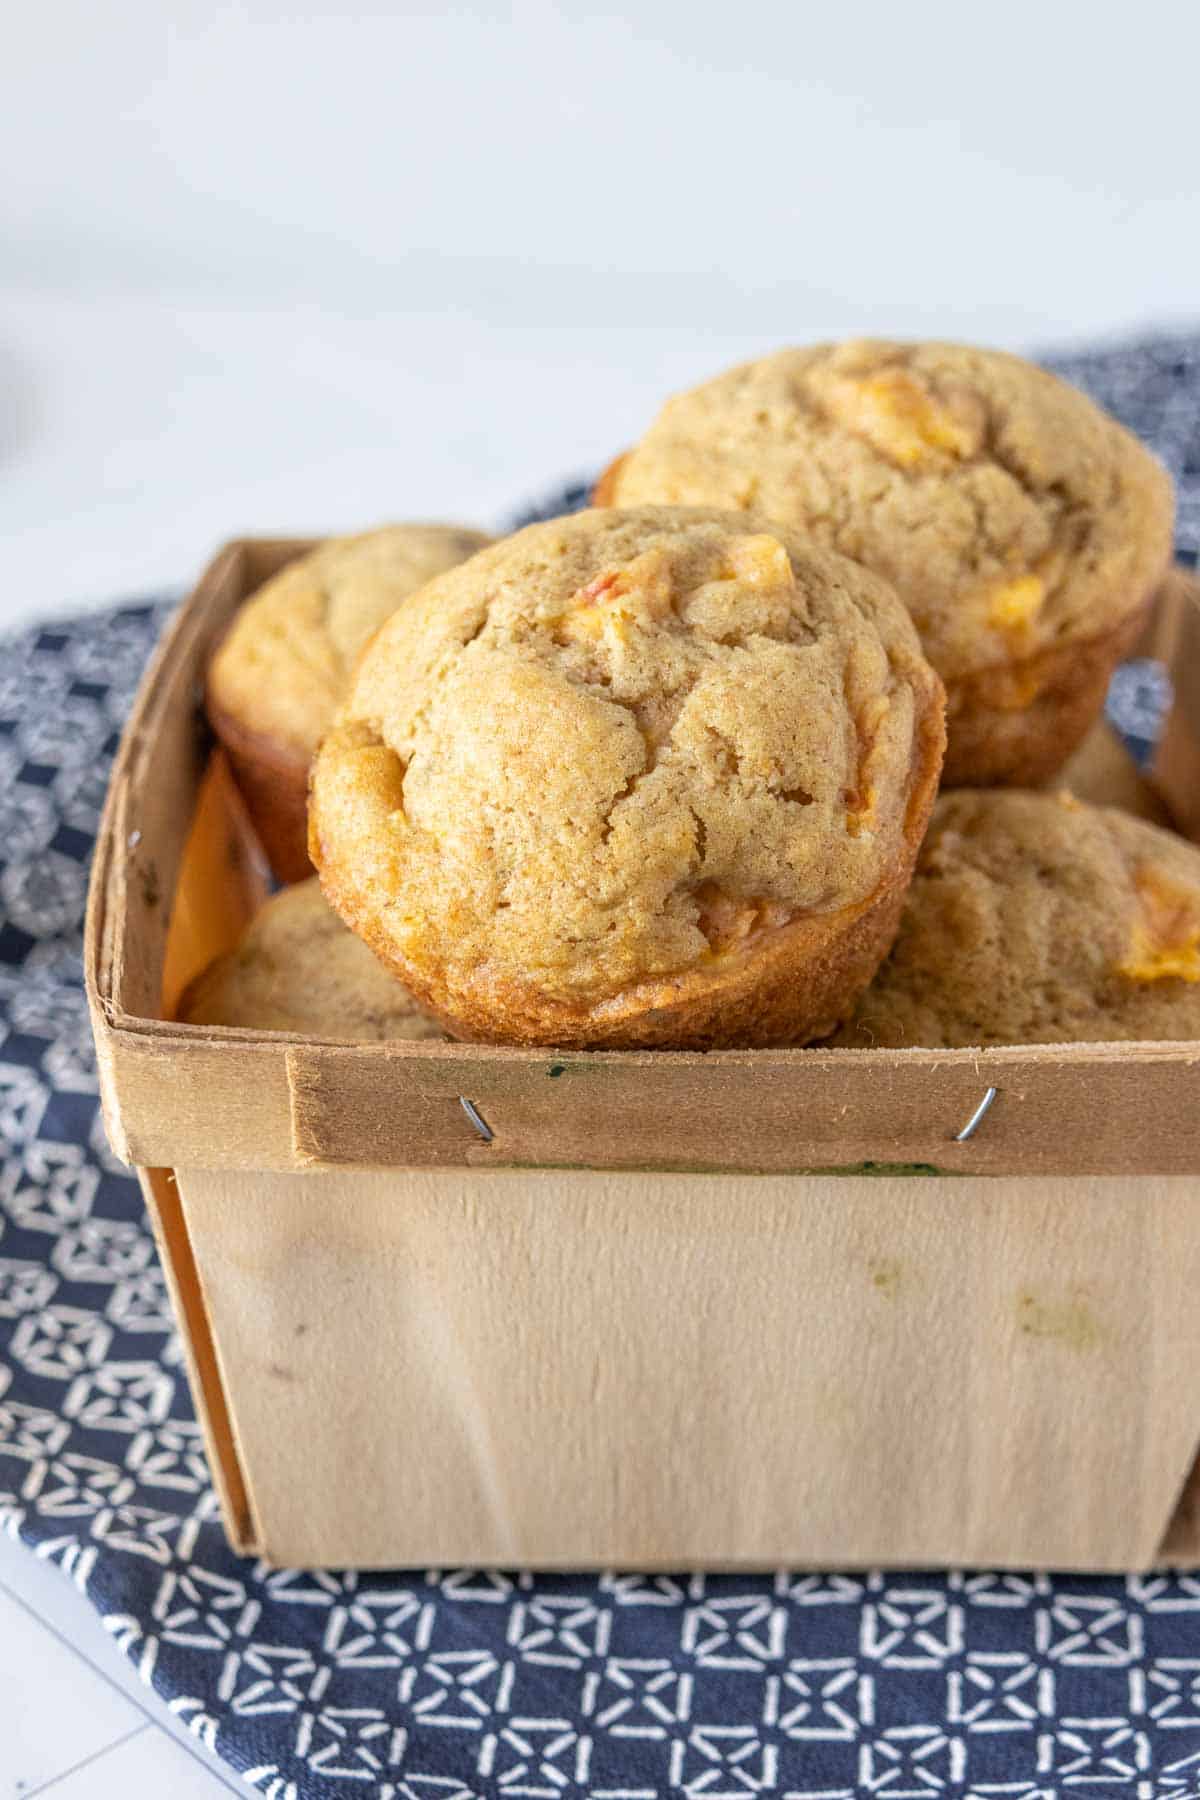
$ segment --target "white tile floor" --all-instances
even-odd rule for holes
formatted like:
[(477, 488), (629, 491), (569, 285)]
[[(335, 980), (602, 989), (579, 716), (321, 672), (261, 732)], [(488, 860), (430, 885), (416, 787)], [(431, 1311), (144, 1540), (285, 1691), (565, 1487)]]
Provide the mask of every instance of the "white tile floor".
[(39, 1562), (28, 1550), (0, 1535), (0, 1800), (29, 1800), (46, 1792), (61, 1800), (214, 1800), (219, 1793), (249, 1793), (230, 1769), (218, 1763), (172, 1715), (121, 1654), (85, 1598), (54, 1565)]

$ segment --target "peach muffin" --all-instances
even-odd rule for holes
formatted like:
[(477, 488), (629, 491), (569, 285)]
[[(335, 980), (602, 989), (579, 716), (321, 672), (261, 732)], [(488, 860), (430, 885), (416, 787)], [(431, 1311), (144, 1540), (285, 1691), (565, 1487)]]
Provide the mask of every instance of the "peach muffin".
[(948, 739), (946, 785), (1038, 785), (1063, 763), (1099, 712), (1112, 668), (1136, 638), (1143, 611), (1172, 553), (1173, 497), (1169, 476), (1141, 444), (1079, 391), (1012, 355), (948, 344), (860, 341), (783, 351), (733, 370), (669, 401), (642, 441), (607, 471), (596, 492), (599, 504), (671, 503), (745, 508), (812, 536), (891, 581), (915, 620), (925, 651), (947, 686)]
[(903, 608), (881, 580), (788, 530), (715, 510), (649, 508), (588, 513), (531, 526), (431, 583), (387, 623), (361, 660), (345, 707), (313, 764), (309, 845), (326, 894), (344, 919), (456, 1034), (497, 1042), (590, 1046), (707, 1046), (769, 1044), (820, 1035), (846, 1014), (890, 944), (937, 783), (944, 742), (943, 693)]
[(217, 959), (190, 984), (179, 1005), (178, 1018), (196, 1025), (219, 1025), (360, 1040), (441, 1038), (441, 1028), (424, 1014), (400, 982), (391, 975), (327, 905), (315, 877), (280, 891), (256, 914), (235, 950)]
[(1068, 795), (961, 791), (945, 794), (937, 803), (892, 953), (834, 1043), (863, 1048), (886, 1046), (962, 1047), (1075, 1041), (1200, 1039), (1200, 850), (1174, 834), (1117, 810), (1087, 806)]
[(277, 573), (239, 611), (209, 664), (205, 707), (214, 730), (225, 747), (263, 845), (278, 879), (294, 882), (311, 873), (306, 850), (306, 800), (308, 771), (313, 753), (342, 698), (355, 660), (368, 640), (402, 600), (435, 575), (465, 559), (490, 541), (484, 534), (461, 527), (419, 524), (391, 526), (356, 536), (331, 539)]

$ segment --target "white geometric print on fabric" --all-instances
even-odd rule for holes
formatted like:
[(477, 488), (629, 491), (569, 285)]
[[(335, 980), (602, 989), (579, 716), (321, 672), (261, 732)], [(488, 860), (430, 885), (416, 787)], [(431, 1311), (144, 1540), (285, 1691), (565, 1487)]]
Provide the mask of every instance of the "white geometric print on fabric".
[[(147, 604), (21, 635), (0, 653), (0, 1525), (86, 1591), (121, 1649), (185, 1724), (269, 1800), (483, 1800), (495, 1796), (630, 1800), (943, 1796), (1004, 1800), (1200, 1800), (1200, 1575), (1100, 1580), (1000, 1574), (540, 1577), (470, 1570), (380, 1574), (272, 1572), (230, 1554), (221, 1531), (164, 1286), (136, 1186), (103, 1142), (79, 961), (86, 873), (116, 735), (168, 609)], [(1159, 450), (1180, 485), (1179, 552), (1193, 559), (1200, 544), (1200, 339), (1174, 339), (1059, 362)], [(1113, 711), (1131, 736), (1151, 737), (1162, 683), (1146, 668), (1122, 675)], [(582, 488), (540, 511), (583, 501)]]

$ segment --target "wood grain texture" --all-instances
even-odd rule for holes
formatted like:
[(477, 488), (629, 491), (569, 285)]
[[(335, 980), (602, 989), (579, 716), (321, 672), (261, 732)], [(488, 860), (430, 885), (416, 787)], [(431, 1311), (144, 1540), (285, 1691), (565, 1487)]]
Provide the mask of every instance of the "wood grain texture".
[(712, 1567), (919, 1565), (1125, 1569), (1152, 1563), (1196, 1447), (1195, 1388), (1178, 1376), (1200, 1357), (1200, 1186), (1191, 1181), (1023, 1181), (641, 1176), (574, 1172), (245, 1174), (184, 1171), (179, 1177), (188, 1232), (220, 1351), (246, 1480), (266, 1557), (277, 1564)]
[[(863, 1165), (917, 1165), (926, 1172), (1014, 1174), (1174, 1174), (1200, 1169), (1200, 1111), (1196, 1104), (1200, 1048), (1165, 1045), (1069, 1047), (1069, 1053), (1032, 1051), (860, 1052), (595, 1053), (573, 1057), (455, 1045), (334, 1045), (241, 1031), (180, 1028), (176, 1032), (114, 1034), (102, 1048), (102, 1087), (120, 1097), (108, 1120), (118, 1153), (139, 1164), (281, 1170), (329, 1167), (561, 1167), (763, 1172), (861, 1170)], [(1001, 1090), (984, 1126), (967, 1144), (953, 1141), (990, 1083)], [(460, 1096), (477, 1105), (495, 1135), (486, 1145), (468, 1124)]]
[[(946, 1173), (1185, 1173), (1200, 1169), (1200, 1046), (1103, 1046), (979, 1052), (731, 1052), (700, 1056), (642, 1054), (485, 1056), (473, 1047), (444, 1047), (436, 1057), (407, 1054), (372, 1058), (357, 1047), (292, 1045), (287, 1052), (296, 1166), (536, 1166), (784, 1172), (904, 1163)], [(967, 1144), (953, 1141), (990, 1084), (1001, 1090), (984, 1126)], [(485, 1146), (463, 1117), (460, 1095), (480, 1109), (495, 1138)]]

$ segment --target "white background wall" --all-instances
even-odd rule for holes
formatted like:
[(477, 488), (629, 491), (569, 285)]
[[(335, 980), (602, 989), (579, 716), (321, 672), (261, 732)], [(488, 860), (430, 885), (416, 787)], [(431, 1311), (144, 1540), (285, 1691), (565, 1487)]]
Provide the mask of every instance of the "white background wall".
[(1197, 109), (1200, 6), (1156, 0), (1130, 5), (913, 3), (866, 6), (643, 0), (618, 11), (576, 2), (419, 7), (268, 0), (47, 0), (6, 13), (0, 73), (0, 621), (186, 581), (218, 540), (240, 530), (321, 530), (411, 515), (493, 520), (561, 475), (595, 467), (642, 426), (663, 392), (776, 342), (857, 331), (956, 335), (1023, 348), (1200, 317)]

